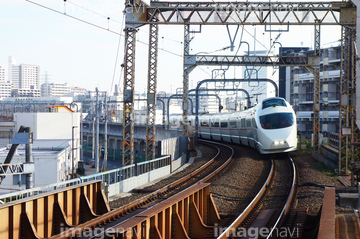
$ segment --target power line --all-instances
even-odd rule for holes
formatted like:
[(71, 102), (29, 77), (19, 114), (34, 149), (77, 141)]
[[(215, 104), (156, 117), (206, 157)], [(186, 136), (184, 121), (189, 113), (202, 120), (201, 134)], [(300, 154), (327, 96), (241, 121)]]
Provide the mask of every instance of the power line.
[(69, 1), (66, 2), (70, 4), (71, 4), (85, 10), (94, 14), (105, 18), (110, 21), (115, 21), (113, 22), (121, 23), (121, 24), (123, 23), (116, 20), (111, 19), (109, 16), (106, 16), (94, 11), (79, 5)]
[[(114, 68), (112, 81), (110, 90), (109, 94), (111, 94), (114, 82), (116, 69), (118, 64), (117, 64), (119, 52), (122, 37), (120, 35), (119, 38), (117, 50), (115, 62)], [(123, 14), (123, 19), (121, 27), (121, 29), (123, 29), (123, 25), (125, 18), (125, 14)], [(121, 76), (123, 74), (120, 74), (119, 84), (120, 84)]]
[(95, 24), (81, 19), (70, 15), (68, 15), (52, 8), (48, 7), (32, 1), (30, 0), (25, 0), (28, 2), (41, 7), (46, 9), (57, 13), (71, 18), (79, 21), (84, 23), (95, 27), (98, 28), (105, 30), (118, 35), (122, 35), (121, 34), (105, 28)]
[[(82, 19), (69, 15), (64, 12), (61, 12), (57, 10), (40, 4), (32, 1), (30, 0), (25, 0), (28, 2), (46, 9), (54, 12), (68, 17), (81, 22), (95, 27), (112, 33), (118, 35), (122, 36), (120, 37), (125, 37), (123, 34), (113, 31), (109, 29)], [(181, 57), (183, 56), (173, 52), (163, 49), (158, 49), (160, 50), (173, 55)], [(135, 40), (138, 42), (148, 46), (149, 44), (139, 40)]]

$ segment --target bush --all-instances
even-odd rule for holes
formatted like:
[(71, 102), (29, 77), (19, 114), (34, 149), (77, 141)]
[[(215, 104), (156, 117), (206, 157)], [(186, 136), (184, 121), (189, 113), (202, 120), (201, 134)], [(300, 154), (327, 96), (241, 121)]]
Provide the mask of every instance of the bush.
[(311, 148), (311, 141), (307, 140), (301, 140), (303, 141), (298, 141), (298, 143), (297, 147), (300, 152), (305, 153), (309, 153)]

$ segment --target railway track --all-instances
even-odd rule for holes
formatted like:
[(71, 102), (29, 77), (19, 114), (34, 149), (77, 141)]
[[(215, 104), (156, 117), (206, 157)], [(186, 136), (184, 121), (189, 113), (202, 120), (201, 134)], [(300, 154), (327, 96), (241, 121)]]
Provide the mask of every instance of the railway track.
[[(251, 196), (252, 202), (242, 207), (246, 208), (239, 213), (238, 212), (239, 205), (247, 201), (235, 200), (234, 209), (235, 214), (224, 216), (220, 220), (216, 221), (212, 220), (213, 226), (206, 228), (205, 233), (200, 237), (211, 238), (251, 238), (247, 233), (250, 229), (259, 233), (261, 229), (264, 234), (257, 235), (259, 239), (263, 235), (266, 236), (262, 238), (271, 238), (267, 235), (278, 235), (279, 231), (291, 235), (300, 235), (302, 232), (302, 226), (306, 217), (305, 211), (291, 210), (295, 193), (296, 172), (294, 164), (290, 158), (288, 159), (279, 159), (271, 160), (271, 165), (268, 170), (269, 171), (264, 184), (256, 195)], [(143, 221), (137, 226), (134, 225), (141, 219), (147, 221), (142, 217), (149, 217), (152, 211), (159, 211), (163, 207), (167, 207), (166, 199), (172, 199), (176, 198), (175, 194), (179, 197), (186, 197), (178, 195), (187, 195), (196, 184), (198, 188), (203, 188), (204, 182), (212, 181), (221, 181), (220, 177), (213, 177), (221, 172), (224, 174), (228, 173), (232, 168), (236, 167), (233, 159), (234, 155), (234, 150), (230, 147), (216, 142), (217, 146), (217, 154), (205, 164), (198, 169), (186, 176), (158, 189), (154, 186), (145, 190), (147, 194), (128, 204), (89, 221), (73, 227), (68, 226), (68, 230), (51, 238), (69, 238), (73, 237), (82, 238), (97, 238), (101, 237), (106, 238), (104, 233), (110, 230), (117, 230), (127, 228), (133, 233), (137, 233), (137, 230), (154, 234), (154, 230), (147, 230)], [(160, 217), (170, 218), (171, 210), (180, 211), (176, 213), (182, 215), (192, 213), (184, 211), (183, 204), (187, 204), (192, 200), (196, 200), (199, 207), (204, 203), (201, 198), (201, 194), (206, 194), (202, 191), (194, 194), (184, 201), (180, 201), (180, 206), (173, 207), (164, 210)], [(99, 234), (93, 233), (85, 234), (89, 228), (94, 230), (101, 227)], [(157, 232), (158, 235), (173, 235), (164, 229), (164, 232)], [(126, 233), (123, 234), (112, 238), (122, 238)], [(260, 178), (264, 176), (263, 172), (257, 181), (261, 181)], [(145, 235), (143, 234), (133, 238), (140, 238)], [(287, 232), (281, 231), (282, 228), (286, 228)], [(270, 162), (270, 160), (264, 160), (261, 162)], [(262, 171), (267, 171), (266, 166)], [(185, 227), (184, 230), (192, 230)], [(156, 220), (164, 221), (166, 219)]]
[[(206, 238), (252, 238), (256, 235), (256, 238), (277, 238), (280, 234), (282, 238), (301, 238), (304, 226), (306, 215), (306, 211), (302, 209), (292, 210), (292, 206), (294, 202), (296, 191), (295, 185), (297, 176), (294, 163), (290, 158), (285, 159), (275, 159), (271, 161), (272, 163), (268, 176), (262, 188), (241, 214), (235, 218), (231, 217), (218, 227), (227, 229), (219, 229), (209, 234)], [(221, 235), (214, 235), (214, 232), (221, 232)]]
[[(113, 210), (105, 214), (83, 223), (77, 226), (65, 225), (67, 230), (50, 238), (69, 238), (73, 237), (84, 238), (96, 238), (99, 236), (92, 233), (88, 233), (89, 229), (93, 229), (94, 232), (96, 228), (101, 228), (102, 232), (109, 230), (137, 215), (149, 208), (155, 205), (177, 193), (189, 187), (192, 185), (207, 181), (213, 177), (227, 165), (232, 159), (234, 152), (231, 147), (218, 143), (212, 143), (212, 145), (216, 144), (217, 154), (205, 164), (191, 173), (159, 189), (154, 188), (150, 189), (146, 189), (146, 192), (153, 191), (139, 198), (128, 204)], [(211, 142), (202, 142), (208, 144)], [(84, 234), (89, 235), (84, 237)]]

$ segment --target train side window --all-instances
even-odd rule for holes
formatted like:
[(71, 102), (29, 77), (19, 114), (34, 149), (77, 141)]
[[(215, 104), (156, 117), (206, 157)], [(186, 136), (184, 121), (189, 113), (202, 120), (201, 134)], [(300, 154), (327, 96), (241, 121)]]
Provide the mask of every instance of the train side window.
[(228, 123), (226, 122), (221, 122), (221, 128), (227, 128), (228, 127)]
[(251, 119), (246, 119), (246, 127), (251, 127)]
[(219, 127), (219, 122), (212, 122), (211, 125), (213, 127)]
[(237, 128), (236, 121), (231, 121), (230, 124), (230, 128)]
[(208, 127), (209, 126), (208, 122), (206, 122), (202, 121), (200, 125), (203, 127)]
[(245, 127), (245, 119), (243, 117), (241, 120), (241, 126), (242, 128)]
[(252, 127), (257, 128), (256, 123), (254, 117), (252, 120)]

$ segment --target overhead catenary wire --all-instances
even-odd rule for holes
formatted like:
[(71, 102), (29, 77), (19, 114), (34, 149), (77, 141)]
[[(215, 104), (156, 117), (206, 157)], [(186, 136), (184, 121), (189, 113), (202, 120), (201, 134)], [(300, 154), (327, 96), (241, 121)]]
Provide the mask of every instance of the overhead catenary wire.
[[(242, 32), (241, 34), (238, 48), (235, 54), (236, 55), (237, 55), (240, 49), (241, 43), (243, 37), (243, 33), (244, 31), (249, 34), (248, 35), (254, 39), (254, 42), (259, 44), (263, 47), (264, 47), (267, 52), (267, 55), (268, 57), (271, 51), (272, 46), (269, 48), (266, 46), (260, 41), (256, 38), (254, 34), (251, 33), (247, 30), (246, 30), (244, 25), (242, 25)], [(265, 89), (266, 91), (265, 86), (266, 85), (265, 83), (263, 88), (262, 86), (258, 91), (264, 93)], [(237, 20), (232, 17), (232, 16), (229, 17), (235, 21)], [(213, 0), (211, 1), (216, 4), (216, 3), (218, 3)], [(256, 26), (255, 28), (255, 32), (257, 30)], [(251, 77), (251, 75), (249, 75), (249, 80)], [(260, 70), (262, 66), (260, 66), (259, 68)], [(244, 16), (246, 13), (247, 12), (244, 12)], [(271, 39), (271, 36), (270, 37)], [(246, 67), (247, 69), (247, 66)], [(250, 88), (250, 85), (249, 86)]]
[(118, 21), (113, 19), (108, 16), (106, 16), (92, 10), (82, 6), (78, 4), (76, 4), (68, 0), (66, 2), (73, 5), (85, 10), (101, 17), (103, 17), (107, 19), (115, 22), (123, 24), (121, 23), (123, 22)]
[[(124, 35), (118, 32), (112, 30), (87, 21), (77, 17), (67, 14), (66, 14), (65, 10), (62, 12), (52, 8), (42, 5), (31, 0), (26, 0), (26, 1), (34, 4), (47, 9), (55, 12), (69, 17), (82, 22), (88, 24), (121, 36), (119, 39), (120, 42), (121, 37), (124, 37)], [(71, 1), (66, 1), (66, 3), (69, 3), (74, 5), (91, 13), (107, 19), (108, 20), (110, 20), (110, 18), (102, 14), (100, 14), (92, 10), (75, 3), (69, 2)], [(255, 36), (250, 33), (246, 30), (244, 26), (242, 26), (242, 36), (244, 31), (245, 31), (256, 40), (256, 42), (263, 46), (263, 47), (267, 49), (267, 47), (260, 41), (255, 38)], [(180, 57), (183, 57), (182, 53), (181, 55), (176, 53), (162, 48), (158, 50)], [(137, 39), (136, 41), (143, 44), (148, 45), (148, 43), (141, 41)], [(182, 42), (166, 38), (168, 40), (183, 44), (182, 43)], [(114, 81), (114, 76), (111, 85), (111, 87), (113, 87)], [(115, 20), (111, 19), (111, 21), (120, 22)], [(234, 20), (233, 16), (229, 16)], [(225, 48), (223, 48), (219, 50), (225, 50)], [(121, 44), (118, 44), (118, 51), (119, 49), (119, 45)], [(205, 72), (205, 71), (206, 70), (202, 69), (201, 70)], [(239, 49), (238, 47), (238, 50), (236, 54), (238, 53)], [(215, 1), (213, 0), (212, 1), (215, 3)], [(115, 68), (114, 71), (116, 70)]]
[[(30, 0), (24, 0), (26, 1), (33, 4), (46, 9), (62, 15), (73, 19), (89, 25), (95, 27), (109, 32), (114, 34), (119, 35), (122, 37), (126, 37), (122, 34), (120, 33), (101, 26), (90, 22), (74, 16), (67, 14), (65, 13), (67, 12), (62, 12), (52, 8), (46, 6), (35, 2)], [(182, 55), (172, 52), (168, 50), (162, 49), (158, 49), (160, 50), (167, 53), (180, 57), (184, 57)], [(135, 40), (140, 43), (148, 46), (149, 44), (145, 42), (139, 40)]]
[[(122, 38), (120, 34), (119, 37), (117, 49), (115, 60), (113, 75), (112, 80), (110, 91), (111, 94), (113, 88), (115, 76), (118, 63), (118, 57), (120, 49), (121, 41)], [(122, 30), (123, 28), (123, 24), (125, 20), (125, 15), (123, 12), (123, 19), (121, 27)], [(122, 75), (120, 72), (120, 78), (119, 82), (121, 79), (121, 75)], [(123, 67), (122, 69), (121, 67), (121, 73), (122, 71)], [(120, 85), (120, 82), (119, 83)]]

